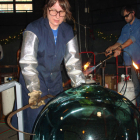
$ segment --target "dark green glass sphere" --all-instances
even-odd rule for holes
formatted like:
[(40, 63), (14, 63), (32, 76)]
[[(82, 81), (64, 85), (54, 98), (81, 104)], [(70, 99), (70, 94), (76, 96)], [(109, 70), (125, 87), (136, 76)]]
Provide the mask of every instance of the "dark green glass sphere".
[(95, 84), (91, 84), (87, 85), (86, 84), (80, 86), (76, 88), (72, 88), (68, 90), (63, 92), (55, 97), (51, 102), (46, 105), (39, 115), (36, 123), (34, 129), (35, 136), (33, 136), (33, 140), (140, 140), (140, 115), (135, 105), (125, 97), (114, 91)]

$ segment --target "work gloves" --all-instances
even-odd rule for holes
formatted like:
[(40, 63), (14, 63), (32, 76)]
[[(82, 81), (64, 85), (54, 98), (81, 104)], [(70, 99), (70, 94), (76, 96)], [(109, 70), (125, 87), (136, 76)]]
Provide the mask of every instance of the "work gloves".
[(32, 91), (31, 93), (28, 93), (28, 96), (30, 96), (29, 100), (29, 104), (34, 103), (34, 105), (30, 106), (31, 109), (35, 109), (40, 107), (41, 105), (45, 105), (45, 104), (44, 100), (41, 100), (38, 104), (38, 101), (41, 97), (42, 92), (40, 91), (34, 91), (36, 90)]

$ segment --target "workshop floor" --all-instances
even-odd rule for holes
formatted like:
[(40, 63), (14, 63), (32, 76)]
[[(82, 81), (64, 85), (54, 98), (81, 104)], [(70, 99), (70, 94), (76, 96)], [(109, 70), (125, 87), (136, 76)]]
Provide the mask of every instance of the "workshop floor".
[[(19, 140), (18, 135), (18, 133), (14, 130), (12, 129), (6, 124), (4, 119), (0, 120), (0, 140)], [(24, 136), (24, 140), (30, 140), (30, 136), (25, 134)]]

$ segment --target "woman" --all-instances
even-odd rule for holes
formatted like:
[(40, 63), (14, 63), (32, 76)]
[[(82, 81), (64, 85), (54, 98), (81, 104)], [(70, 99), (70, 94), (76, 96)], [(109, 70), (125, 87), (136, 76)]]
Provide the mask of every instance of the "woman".
[[(48, 94), (55, 95), (63, 91), (61, 74), (60, 65), (64, 57), (64, 60), (67, 72), (71, 80), (71, 83), (73, 87), (79, 86), (80, 84), (85, 82), (85, 78), (82, 72), (81, 68), (81, 64), (79, 56), (76, 37), (74, 36), (72, 28), (68, 24), (64, 22), (66, 19), (70, 20), (71, 18), (70, 6), (68, 0), (46, 0), (46, 4), (44, 8), (44, 16), (39, 19), (29, 24), (26, 29), (23, 36), (23, 40), (21, 52), (21, 57), (19, 62), (21, 67), (21, 72), (19, 80), (22, 86), (23, 101), (23, 105), (27, 105), (29, 99), (29, 103), (35, 101), (42, 96), (42, 97)], [(41, 103), (31, 107), (24, 111), (24, 131), (31, 133), (32, 131), (33, 125), (35, 121), (37, 116), (43, 107)], [(45, 103), (49, 102), (45, 99)], [(39, 109), (33, 109), (37, 107)], [(28, 97), (29, 91), (30, 93)], [(29, 98), (30, 95), (30, 100)]]

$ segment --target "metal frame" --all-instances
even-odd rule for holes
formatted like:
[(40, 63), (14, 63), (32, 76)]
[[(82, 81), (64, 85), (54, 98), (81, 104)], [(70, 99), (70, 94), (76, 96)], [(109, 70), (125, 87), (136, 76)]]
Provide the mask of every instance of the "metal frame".
[[(7, 89), (14, 87), (16, 87), (16, 95), (17, 101), (16, 99), (17, 103), (17, 109), (22, 108), (23, 104), (22, 103), (22, 93), (21, 86), (18, 82), (14, 81), (0, 85), (0, 92), (1, 92)], [(21, 111), (17, 113), (18, 121), (18, 128), (20, 131), (24, 131), (23, 122), (23, 112)], [(18, 134), (19, 140), (24, 140), (24, 134), (20, 132), (18, 132)]]

